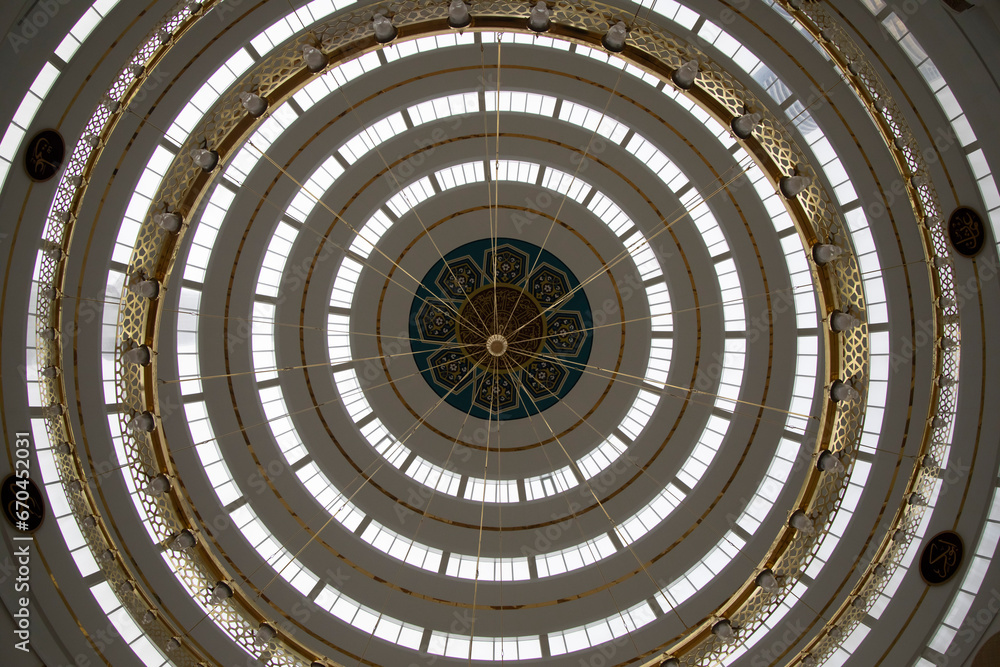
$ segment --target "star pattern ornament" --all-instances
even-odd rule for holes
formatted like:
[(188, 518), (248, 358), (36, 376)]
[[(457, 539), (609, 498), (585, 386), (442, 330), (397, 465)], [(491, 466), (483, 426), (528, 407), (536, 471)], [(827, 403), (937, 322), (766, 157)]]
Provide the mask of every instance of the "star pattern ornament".
[(470, 242), (448, 253), (428, 271), (411, 304), (409, 329), (415, 360), (426, 383), (454, 408), (480, 418), (517, 419), (527, 417), (547, 409), (567, 395), (582, 375), (593, 344), (591, 308), (586, 295), (572, 271), (553, 254), (528, 242), (507, 238)]

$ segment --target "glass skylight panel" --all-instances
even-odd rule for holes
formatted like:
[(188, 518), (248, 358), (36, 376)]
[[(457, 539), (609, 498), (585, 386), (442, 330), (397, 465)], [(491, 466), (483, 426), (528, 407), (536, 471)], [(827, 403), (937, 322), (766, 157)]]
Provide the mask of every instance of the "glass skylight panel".
[(278, 223), (272, 235), (263, 259), (256, 287), (256, 291), (258, 295), (278, 297), (287, 259), (299, 233), (297, 229), (282, 221)]
[(296, 471), (296, 475), (305, 488), (309, 491), (323, 508), (332, 513), (334, 518), (348, 530), (354, 532), (366, 517), (349, 502), (345, 501), (343, 495), (336, 490), (314, 462), (310, 462)]
[(650, 502), (630, 517), (615, 526), (615, 533), (624, 544), (630, 545), (650, 532), (675, 509), (679, 506), (685, 495), (672, 483), (668, 483)]
[(426, 570), (437, 572), (440, 567), (442, 552), (437, 549), (431, 549), (412, 540), (404, 537), (373, 520), (360, 535), (361, 539), (396, 559)]
[(445, 574), (449, 576), (465, 579), (476, 579), (478, 570), (478, 580), (483, 581), (514, 581), (529, 580), (528, 557), (504, 557), (500, 558), (481, 556), (450, 553)]
[(589, 185), (572, 175), (550, 167), (545, 170), (543, 178), (543, 186), (568, 197), (581, 204), (587, 195), (592, 189)]
[(339, 148), (339, 152), (351, 165), (377, 146), (407, 129), (401, 113), (397, 112), (363, 129)]
[[(178, 344), (176, 355), (178, 369), (179, 387), (182, 396), (202, 392), (197, 344), (198, 321), (201, 292), (187, 287), (182, 287), (181, 292), (183, 307), (178, 309), (177, 320), (178, 339), (182, 336), (188, 341), (188, 349), (182, 350)], [(117, 309), (109, 308), (107, 310), (114, 313), (114, 326), (117, 333)]]
[(339, 87), (335, 80), (329, 73), (325, 74), (316, 78), (294, 94), (293, 98), (298, 104), (303, 111), (307, 111), (324, 98)]
[(634, 440), (638, 437), (645, 428), (659, 401), (659, 396), (651, 392), (644, 389), (640, 389), (636, 399), (626, 416), (622, 421), (619, 427), (623, 432)]
[(42, 99), (33, 94), (28, 94), (23, 99), (21, 103), (15, 112), (12, 119), (14, 123), (22, 127), (28, 127), (33, 119), (35, 114), (42, 103)]
[(308, 595), (318, 581), (318, 577), (294, 559), (293, 555), (281, 545), (277, 543), (265, 525), (258, 517), (249, 504), (245, 504), (230, 514), (241, 533), (248, 542), (275, 571), (278, 575), (303, 595)]
[(196, 445), (195, 449), (210, 484), (215, 491), (221, 505), (225, 506), (239, 498), (241, 494), (237, 488), (228, 466), (223, 458), (216, 442), (211, 422), (208, 418), (206, 405), (202, 400), (184, 404), (185, 415), (189, 425), (189, 430)]
[(727, 148), (734, 145), (738, 145), (738, 142), (733, 139), (730, 128), (721, 124), (707, 112), (688, 98), (679, 96), (674, 100), (689, 112), (688, 113), (703, 125)]
[(709, 25), (713, 29), (714, 35), (706, 38), (710, 40), (716, 48), (728, 57), (733, 58), (742, 45), (738, 40), (733, 37), (727, 32), (719, 28), (709, 21), (706, 21), (699, 33), (701, 36)]
[(560, 109), (559, 116), (560, 120), (566, 121), (593, 131), (615, 143), (620, 143), (629, 131), (628, 127), (597, 110), (572, 102), (564, 100)]
[(59, 75), (59, 70), (47, 61), (25, 95), (18, 109), (0, 140), (0, 157), (4, 161), (0, 165), (0, 189), (4, 183), (11, 164), (20, 148), (21, 143), (38, 109)]
[(525, 478), (526, 500), (529, 501), (561, 493), (576, 485), (576, 480), (569, 466), (565, 466), (548, 474)]
[(59, 69), (50, 63), (46, 63), (41, 69), (39, 73), (29, 88), (29, 91), (40, 98), (44, 99), (50, 91), (58, 78), (60, 73)]
[(646, 288), (647, 297), (650, 309), (651, 316), (650, 323), (653, 332), (669, 332), (673, 331), (673, 323), (671, 305), (667, 291), (665, 282), (661, 283), (656, 283)]
[(549, 553), (535, 555), (535, 561), (539, 578), (553, 576), (584, 567), (615, 554), (618, 550), (607, 534), (603, 534), (582, 544)]
[(598, 60), (603, 63), (611, 63), (613, 57), (616, 61), (619, 59), (602, 49), (597, 49), (581, 44), (576, 44), (576, 52), (582, 56), (584, 56)]
[(316, 604), (341, 620), (367, 633), (371, 633), (381, 638), (415, 650), (419, 648), (423, 632), (423, 628), (402, 622), (383, 613), (379, 613), (358, 603), (331, 586), (327, 584), (316, 597)]
[(209, 80), (192, 96), (189, 102), (177, 116), (165, 135), (178, 145), (183, 145), (183, 138), (190, 134), (206, 112), (214, 105), (225, 90), (244, 72), (253, 64), (253, 60), (245, 48), (241, 48), (210, 76)]
[(725, 352), (723, 356), (722, 371), (720, 385), (715, 403), (716, 408), (734, 412), (736, 408), (735, 402), (740, 393), (746, 358), (745, 352), (746, 346), (746, 338), (727, 338), (725, 344)]
[(695, 213), (691, 213), (691, 220), (702, 236), (702, 239), (710, 255), (714, 258), (729, 251), (729, 247), (715, 217), (707, 206), (700, 206)]
[[(159, 542), (151, 519), (138, 495), (146, 492), (143, 488), (147, 480), (138, 480), (136, 472), (130, 466), (124, 466), (122, 478), (134, 507), (149, 537), (154, 544)], [(108, 423), (115, 454), (114, 465), (120, 465), (120, 462), (129, 460), (126, 454), (122, 436), (114, 434), (121, 432), (119, 424), (119, 414), (112, 412), (107, 415)]]
[(654, 383), (665, 383), (667, 379), (672, 355), (673, 340), (669, 338), (653, 338), (651, 342), (650, 355), (645, 377)]
[(478, 113), (480, 109), (477, 93), (459, 93), (416, 104), (407, 108), (408, 115), (415, 126), (450, 116), (471, 113)]
[(479, 161), (452, 166), (435, 172), (435, 177), (443, 190), (449, 189), (470, 183), (481, 182), (485, 181), (485, 171), (482, 162), (477, 162)]
[(548, 633), (550, 652), (554, 656), (589, 648), (626, 635), (654, 621), (656, 616), (648, 602), (643, 601), (623, 611), (591, 623), (566, 630)]
[(616, 435), (611, 433), (603, 443), (586, 455), (575, 462), (586, 479), (593, 478), (608, 468), (626, 451), (627, 447)]
[[(557, 99), (551, 96), (521, 91), (501, 90), (499, 96), (499, 111), (504, 112), (516, 112), (527, 113), (545, 116), (552, 116), (555, 111)], [(498, 102), (495, 90), (492, 95), (488, 90), (485, 94), (485, 111), (496, 113), (498, 106)]]
[[(242, 185), (246, 178), (257, 164), (260, 160), (260, 153), (247, 145), (241, 148), (234, 158), (230, 160), (224, 176), (237, 185)], [(260, 138), (255, 135), (250, 137), (250, 142), (259, 147), (264, 142), (259, 143), (255, 140)]]
[(633, 154), (638, 161), (644, 164), (655, 173), (657, 173), (668, 187), (675, 192), (688, 181), (672, 163), (665, 154), (639, 134), (634, 134), (626, 145), (627, 151)]
[[(424, 201), (434, 194), (434, 190), (428, 177), (424, 177), (406, 186), (399, 189), (399, 192), (387, 200), (386, 204), (399, 219), (420, 203)], [(370, 240), (377, 244), (377, 237)]]
[(349, 257), (345, 257), (335, 279), (330, 304), (333, 307), (350, 308), (352, 303), (356, 284), (363, 266)]
[[(722, 309), (725, 329), (727, 331), (744, 331), (746, 327), (746, 314), (743, 302), (741, 297), (742, 293), (734, 260), (728, 259), (719, 261), (714, 264), (720, 287), (725, 286)], [(731, 298), (734, 294), (738, 296), (735, 300)]]
[(449, 34), (425, 37), (404, 41), (399, 40), (395, 41), (387, 48), (383, 49), (387, 62), (392, 62), (401, 58), (416, 54), (454, 46), (474, 44), (475, 37), (473, 32), (454, 32)]
[(249, 41), (258, 54), (265, 55), (271, 51), (274, 47), (282, 43), (290, 37), (294, 33), (303, 28), (301, 19), (292, 13), (275, 22), (254, 38)]
[(258, 127), (248, 141), (252, 146), (251, 150), (267, 151), (270, 147), (291, 124), (299, 117), (297, 112), (289, 105), (283, 104), (273, 109), (270, 109), (266, 118)]
[(512, 160), (500, 160), (498, 164), (495, 162), (490, 165), (495, 179), (499, 181), (512, 181), (532, 184), (536, 182), (538, 174), (540, 168), (538, 164)]
[(461, 476), (434, 464), (418, 456), (406, 470), (405, 474), (420, 483), (436, 491), (452, 496), (457, 496), (461, 481)]
[(651, 11), (654, 12), (667, 19), (673, 21), (681, 7), (679, 3), (674, 0), (659, 0), (651, 5)]
[(700, 16), (697, 12), (683, 5), (679, 5), (673, 20), (689, 30), (693, 30)]
[(337, 67), (330, 70), (329, 75), (333, 77), (335, 82), (341, 86), (350, 81), (374, 69), (378, 68), (381, 64), (378, 58), (378, 53), (373, 51), (352, 60), (347, 61)]
[(541, 646), (537, 636), (517, 637), (489, 637), (477, 636), (470, 643), (470, 636), (436, 631), (432, 631), (427, 653), (461, 659), (468, 657), (471, 643), (473, 658), (479, 660), (526, 660), (542, 657)]
[(156, 146), (138, 181), (143, 186), (137, 189), (130, 200), (116, 238), (111, 260), (127, 265), (132, 256), (132, 249), (139, 234), (139, 229), (148, 209), (151, 199), (159, 188), (159, 184), (174, 158), (174, 154), (161, 146)]
[(634, 223), (624, 211), (608, 197), (599, 191), (595, 193), (587, 207), (619, 237), (623, 237), (635, 229)]
[(520, 502), (517, 489), (516, 480), (495, 480), (469, 477), (464, 495), (465, 499), (476, 501), (483, 501), (491, 503), (501, 503)]
[(634, 242), (630, 242), (627, 249), (638, 270), (642, 280), (646, 281), (662, 275), (662, 269), (647, 240), (644, 238), (640, 241)]
[(153, 643), (146, 639), (141, 630), (121, 603), (108, 582), (103, 581), (90, 588), (95, 599), (119, 636), (129, 645), (141, 662), (149, 667), (160, 667), (171, 664)]
[(374, 446), (375, 450), (385, 458), (387, 462), (397, 468), (401, 467), (409, 456), (411, 451), (404, 445), (402, 441), (398, 441), (394, 438), (389, 438), (381, 441)]
[(361, 390), (361, 385), (354, 370), (346, 370), (334, 373), (335, 383), (342, 397), (342, 404), (352, 418), (357, 421), (359, 417), (372, 411), (370, 405)]
[(13, 160), (20, 146), (21, 141), (26, 133), (25, 130), (11, 123), (0, 142), (0, 156), (9, 161)]
[(350, 361), (351, 357), (349, 332), (350, 320), (349, 316), (330, 313), (327, 318), (328, 348), (330, 355), (330, 360), (333, 365)]

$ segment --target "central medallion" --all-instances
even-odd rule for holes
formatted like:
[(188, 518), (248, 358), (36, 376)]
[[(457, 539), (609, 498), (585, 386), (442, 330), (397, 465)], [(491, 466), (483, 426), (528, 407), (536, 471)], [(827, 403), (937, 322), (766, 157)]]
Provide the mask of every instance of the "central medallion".
[[(463, 345), (463, 351), (477, 363), (503, 373), (524, 367), (544, 346), (546, 329), (543, 308), (534, 297), (517, 287), (504, 284), (484, 285), (469, 296), (459, 310), (457, 320), (457, 338)], [(482, 357), (483, 348), (489, 355), (487, 359)], [(493, 358), (503, 357), (502, 361), (498, 363)]]
[(547, 409), (566, 396), (584, 372), (592, 347), (592, 317), (589, 302), (578, 280), (569, 268), (551, 253), (532, 244), (508, 237), (470, 242), (447, 254), (426, 273), (411, 304), (409, 326), (413, 357), (426, 383), (450, 405), (477, 418), (510, 420), (527, 417)]

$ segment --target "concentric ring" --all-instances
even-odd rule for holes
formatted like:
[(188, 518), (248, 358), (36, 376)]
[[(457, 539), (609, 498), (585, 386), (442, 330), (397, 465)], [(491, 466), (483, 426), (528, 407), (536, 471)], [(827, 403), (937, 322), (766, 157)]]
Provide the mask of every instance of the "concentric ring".
[[(133, 567), (114, 552), (100, 566), (135, 616), (154, 603), (150, 591), (165, 586), (186, 590), (232, 645), (263, 660), (395, 664), (421, 654), (459, 661), (538, 660), (569, 665), (585, 650), (613, 647), (616, 665), (678, 657), (685, 665), (728, 661), (775, 629), (791, 608), (813, 612), (817, 625), (788, 646), (796, 661), (829, 656), (844, 639), (837, 627), (860, 628), (915, 533), (940, 460), (912, 469), (900, 507), (874, 557), (832, 573), (840, 535), (854, 527), (867, 480), (888, 499), (899, 490), (872, 474), (888, 392), (888, 333), (900, 318), (885, 303), (891, 276), (851, 180), (823, 132), (833, 116), (793, 100), (756, 56), (731, 57), (747, 74), (733, 76), (688, 42), (633, 17), (621, 68), (598, 45), (612, 49), (613, 8), (595, 4), (592, 16), (560, 4), (550, 27), (559, 40), (523, 32), (521, 9), (476, 7), (476, 30), (446, 34), (443, 4), (392, 17), (400, 33), (388, 48), (367, 8), (318, 34), (322, 68), (295, 39), (269, 54), (281, 30), (231, 59), (207, 121), (180, 115), (146, 167), (132, 256), (111, 271), (128, 275), (113, 351), (123, 473), (150, 537), (168, 547), (162, 560), (176, 583), (134, 582)], [(836, 23), (814, 7), (795, 14), (842, 70), (903, 165), (917, 215), (933, 220), (937, 196), (890, 98)], [(897, 243), (911, 310), (925, 289), (906, 269), (915, 254), (926, 260), (934, 299), (955, 287), (940, 230), (929, 224), (918, 251)], [(488, 251), (499, 244), (518, 251), (530, 245), (559, 278), (488, 281)], [(85, 463), (69, 448), (55, 456), (73, 502), (96, 516), (85, 535), (94, 548), (114, 544), (85, 485), (73, 482)], [(158, 643), (194, 660), (222, 652), (166, 613), (151, 632)], [(501, 313), (529, 323), (575, 285), (588, 304), (528, 337), (498, 326)], [(955, 356), (942, 345), (926, 361), (942, 378), (909, 405), (954, 405)], [(910, 458), (940, 449), (947, 422), (929, 420)], [(957, 347), (956, 303), (941, 301), (930, 315)], [(821, 614), (805, 586), (841, 591), (866, 566), (849, 602), (831, 594)], [(471, 200), (486, 200), (465, 235), (455, 233)], [(728, 55), (726, 38), (677, 14)], [(450, 625), (454, 608), (472, 609), (472, 627)], [(56, 373), (43, 387), (53, 402), (66, 394)], [(531, 390), (543, 362), (557, 382)], [(296, 596), (308, 604), (307, 619), (288, 617)], [(598, 264), (572, 246), (574, 235), (594, 251)], [(894, 174), (875, 161), (874, 182)], [(228, 580), (233, 600), (212, 597)], [(184, 220), (174, 232), (164, 225), (173, 214)], [(73, 439), (52, 420), (54, 439)], [(881, 151), (857, 143), (864, 160)], [(99, 122), (123, 111), (111, 103)]]

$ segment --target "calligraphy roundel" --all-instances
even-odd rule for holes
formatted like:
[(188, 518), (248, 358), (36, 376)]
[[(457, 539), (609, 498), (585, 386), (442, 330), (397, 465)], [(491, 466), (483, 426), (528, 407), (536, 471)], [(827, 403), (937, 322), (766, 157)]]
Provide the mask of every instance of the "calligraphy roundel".
[(37, 182), (44, 182), (55, 176), (62, 164), (65, 152), (65, 148), (62, 136), (56, 130), (46, 129), (37, 133), (29, 142), (24, 155), (24, 167), (30, 179)]
[(980, 215), (973, 209), (963, 206), (956, 209), (949, 218), (947, 226), (948, 235), (953, 248), (960, 254), (967, 257), (974, 257), (982, 250), (986, 242), (986, 226)]
[(944, 584), (954, 576), (962, 566), (964, 554), (964, 544), (960, 536), (952, 531), (944, 531), (935, 535), (926, 543), (920, 558), (920, 573), (925, 582), (931, 585), (937, 585)]
[(430, 268), (417, 290), (410, 309), (409, 330), (414, 359), (426, 383), (451, 406), (474, 417), (510, 420), (527, 417), (547, 409), (569, 393), (586, 369), (593, 342), (593, 321), (588, 298), (573, 272), (553, 254), (532, 244), (509, 237), (470, 242), (450, 252)]
[(41, 525), (45, 517), (45, 502), (37, 486), (29, 477), (18, 477), (14, 474), (9, 474), (0, 485), (0, 502), (3, 506), (3, 512), (10, 524), (20, 531), (30, 533), (36, 531)]

